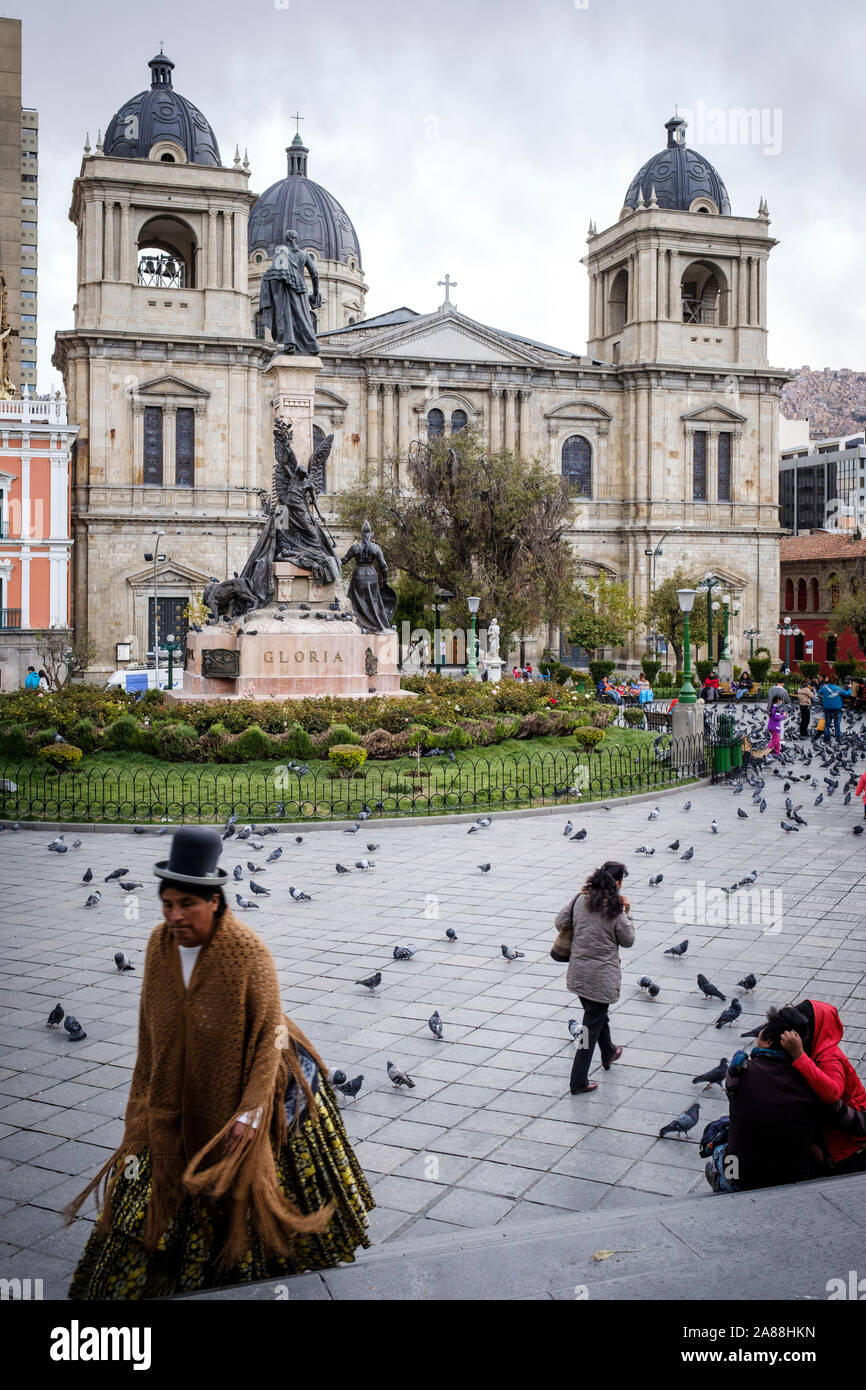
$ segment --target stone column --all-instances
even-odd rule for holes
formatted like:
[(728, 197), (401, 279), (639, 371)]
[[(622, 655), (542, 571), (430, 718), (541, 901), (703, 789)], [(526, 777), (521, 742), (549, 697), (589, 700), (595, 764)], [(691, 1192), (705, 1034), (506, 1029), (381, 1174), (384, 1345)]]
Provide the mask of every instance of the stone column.
[(66, 537), (68, 528), (68, 506), (69, 492), (68, 457), (65, 446), (61, 441), (57, 454), (52, 454), (50, 465), (50, 522), (49, 535), (53, 538)]
[(752, 326), (759, 322), (758, 317), (758, 265), (756, 257), (750, 257), (750, 264), (749, 314), (749, 321)]
[(144, 415), (145, 405), (143, 399), (135, 398), (132, 405), (133, 413), (133, 448), (132, 471), (132, 486), (139, 486), (143, 484), (144, 427)]
[(204, 279), (204, 288), (217, 288), (217, 212), (213, 210), (208, 210), (208, 232), (206, 265)]
[(21, 565), (21, 629), (31, 628), (30, 615), (30, 575), (31, 553), (30, 547), (25, 545), (21, 549), (20, 555)]
[(393, 383), (389, 382), (383, 385), (382, 416), (382, 466), (379, 471), (381, 476), (385, 461), (393, 456), (394, 448), (394, 424), (395, 388)]
[(132, 247), (130, 237), (130, 208), (129, 203), (124, 201), (121, 205), (120, 240), (120, 280), (125, 283), (133, 281), (132, 266)]
[(293, 449), (300, 463), (306, 466), (313, 449), (313, 422), (316, 376), (322, 366), (320, 357), (281, 354), (272, 360), (264, 375), (271, 389), (271, 400), (275, 419), (291, 420), (293, 427)]
[(395, 480), (398, 484), (404, 481), (403, 472), (410, 441), (409, 392), (409, 385), (400, 382), (396, 387), (397, 393), (398, 432), (397, 439), (398, 460)]
[(232, 252), (233, 248), (232, 243), (231, 213), (224, 211), (222, 215), (223, 240), (222, 251), (222, 289), (231, 289), (233, 281)]
[(505, 449), (513, 451), (515, 447), (515, 406), (517, 391), (513, 388), (505, 388), (505, 432), (504, 445)]
[(244, 220), (240, 212), (236, 211), (232, 214), (234, 252), (234, 272), (232, 288), (245, 293), (247, 289), (247, 254), (246, 239), (244, 235)]
[(502, 449), (502, 387), (492, 386), (490, 392), (490, 446), (491, 452), (496, 452)]
[(86, 277), (89, 282), (99, 281), (102, 277), (102, 261), (103, 239), (102, 233), (103, 209), (103, 203), (95, 198), (86, 202), (86, 244), (89, 254), (86, 258)]
[(64, 548), (52, 548), (49, 552), (49, 624), (53, 627), (66, 627), (68, 623), (68, 588), (67, 579), (68, 551)]
[(530, 390), (523, 389), (519, 391), (520, 410), (519, 421), (519, 452), (523, 457), (529, 458), (531, 450), (531, 430), (530, 405), (532, 394)]
[(366, 436), (366, 461), (368, 472), (377, 469), (380, 451), (379, 446), (378, 423), (378, 384), (368, 380), (367, 385)]
[(172, 488), (175, 484), (176, 454), (176, 417), (177, 405), (166, 403), (163, 408), (163, 451), (162, 486)]
[(114, 270), (114, 203), (112, 199), (104, 204), (104, 209), (105, 218), (104, 229), (103, 279), (113, 281), (115, 277)]

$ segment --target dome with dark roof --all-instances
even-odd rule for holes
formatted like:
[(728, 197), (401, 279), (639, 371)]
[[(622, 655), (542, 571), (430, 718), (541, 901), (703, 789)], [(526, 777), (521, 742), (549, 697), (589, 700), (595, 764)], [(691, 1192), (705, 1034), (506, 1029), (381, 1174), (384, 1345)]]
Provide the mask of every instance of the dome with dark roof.
[(307, 177), (307, 158), (309, 151), (297, 133), (287, 150), (288, 169), (286, 178), (272, 185), (261, 195), (250, 213), (248, 228), (248, 246), (250, 254), (258, 250), (272, 258), (276, 246), (284, 243), (286, 230), (293, 228), (297, 231), (301, 248), (313, 250), (320, 259), (346, 263), (353, 259), (359, 270), (361, 265), (360, 247), (355, 229), (343, 207), (329, 192)]
[[(695, 210), (730, 215), (731, 207), (726, 187), (711, 163), (685, 146), (686, 121), (677, 115), (664, 125), (668, 133), (667, 147), (645, 163), (632, 180), (624, 200), (624, 207), (634, 209), (643, 205), (683, 211)], [(714, 206), (700, 203), (702, 198)]]
[[(161, 53), (149, 61), (152, 76), (150, 89), (140, 92), (121, 107), (109, 123), (102, 150), (106, 156), (133, 159), (148, 158), (153, 147), (163, 141), (171, 141), (182, 148), (189, 163), (220, 168), (221, 162), (217, 140), (211, 127), (197, 107), (173, 89), (171, 73), (175, 65), (168, 57)], [(159, 157), (171, 162), (171, 151), (166, 151)]]

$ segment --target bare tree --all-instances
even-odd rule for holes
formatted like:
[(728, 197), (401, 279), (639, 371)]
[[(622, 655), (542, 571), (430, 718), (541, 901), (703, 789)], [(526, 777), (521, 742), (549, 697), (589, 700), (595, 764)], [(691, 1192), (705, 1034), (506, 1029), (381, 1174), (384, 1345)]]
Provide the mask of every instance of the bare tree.
[(73, 676), (83, 673), (91, 663), (96, 653), (96, 645), (89, 640), (86, 632), (78, 634), (65, 629), (51, 629), (35, 632), (35, 644), (40, 663), (45, 672), (51, 691), (58, 690), (68, 685)]

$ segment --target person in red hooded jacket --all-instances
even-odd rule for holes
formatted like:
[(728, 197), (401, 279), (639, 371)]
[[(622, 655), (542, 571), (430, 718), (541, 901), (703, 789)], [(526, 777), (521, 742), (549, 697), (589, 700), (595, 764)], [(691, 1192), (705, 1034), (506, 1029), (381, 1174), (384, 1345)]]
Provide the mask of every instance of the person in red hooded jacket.
[[(843, 1033), (843, 1026), (837, 1010), (834, 1006), (818, 1001), (805, 1000), (797, 1006), (809, 1019), (812, 1025), (805, 1046), (799, 1034), (790, 1030), (782, 1034), (781, 1045), (792, 1058), (793, 1065), (820, 1100), (829, 1103), (841, 1101), (853, 1110), (866, 1110), (866, 1091), (854, 1067), (839, 1046)], [(866, 1149), (862, 1135), (857, 1137), (832, 1124), (824, 1124), (822, 1136), (833, 1174), (864, 1170), (866, 1166)]]

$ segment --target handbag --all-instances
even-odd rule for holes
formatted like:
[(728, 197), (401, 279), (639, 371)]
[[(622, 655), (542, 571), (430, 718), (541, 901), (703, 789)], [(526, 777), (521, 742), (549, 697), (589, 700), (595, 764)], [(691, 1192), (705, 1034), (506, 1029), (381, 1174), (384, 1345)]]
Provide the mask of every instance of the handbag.
[(826, 725), (826, 720), (824, 715), (821, 715), (817, 721), (816, 728), (816, 732), (821, 733), (825, 731)]
[(551, 958), (558, 963), (567, 963), (570, 959), (573, 934), (573, 912), (574, 906), (580, 894), (578, 893), (573, 898), (557, 915), (554, 925), (557, 930), (557, 935), (553, 946), (550, 951)]
[[(290, 1074), (284, 1100), (287, 1123), (290, 1128), (304, 1119), (307, 1106), (306, 1094), (293, 1075)], [(318, 1091), (320, 1078), (319, 1069), (314, 1059), (303, 1046), (296, 1042), (293, 1044), (305, 1078), (315, 1096)]]

